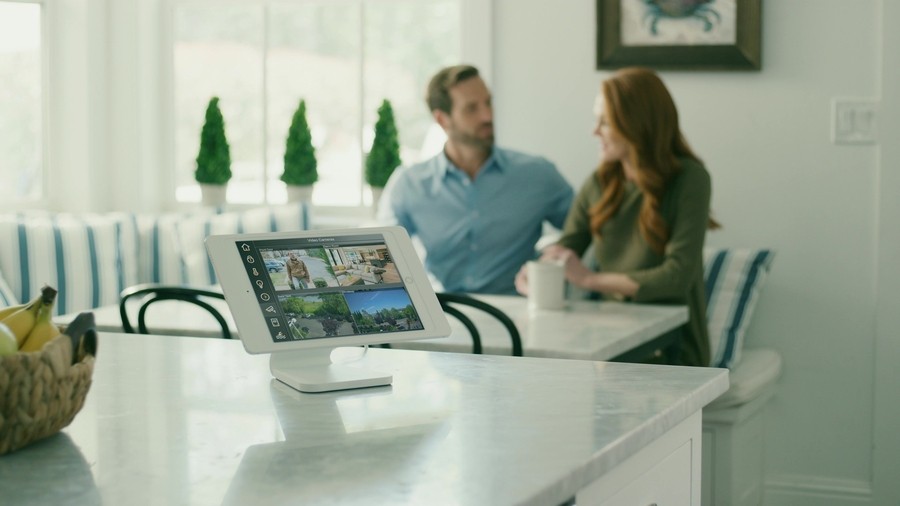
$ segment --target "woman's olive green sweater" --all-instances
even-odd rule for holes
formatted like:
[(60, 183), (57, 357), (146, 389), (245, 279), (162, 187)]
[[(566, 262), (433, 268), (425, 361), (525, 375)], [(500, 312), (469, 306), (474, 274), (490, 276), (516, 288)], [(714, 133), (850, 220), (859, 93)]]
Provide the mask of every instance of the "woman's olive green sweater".
[(688, 305), (690, 320), (683, 326), (679, 354), (671, 361), (682, 365), (705, 366), (709, 364), (710, 356), (706, 317), (705, 290), (703, 280), (702, 250), (709, 219), (711, 184), (709, 174), (699, 162), (689, 159), (681, 159), (682, 169), (671, 181), (662, 201), (661, 214), (670, 234), (662, 256), (654, 252), (639, 231), (638, 221), (643, 199), (643, 193), (631, 182), (626, 183), (623, 201), (616, 214), (603, 225), (600, 239), (591, 233), (589, 210), (601, 199), (602, 189), (595, 172), (585, 183), (579, 192), (567, 218), (559, 244), (572, 249), (581, 255), (593, 241), (595, 257), (601, 271), (624, 273), (640, 285), (638, 291), (630, 300), (639, 302)]

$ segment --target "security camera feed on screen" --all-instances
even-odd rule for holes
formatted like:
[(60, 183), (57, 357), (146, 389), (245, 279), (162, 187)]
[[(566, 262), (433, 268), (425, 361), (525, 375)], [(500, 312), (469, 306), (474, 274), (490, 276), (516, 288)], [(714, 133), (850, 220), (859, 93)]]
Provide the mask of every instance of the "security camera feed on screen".
[(378, 234), (367, 235), (236, 242), (273, 340), (277, 342), (424, 329), (382, 235)]

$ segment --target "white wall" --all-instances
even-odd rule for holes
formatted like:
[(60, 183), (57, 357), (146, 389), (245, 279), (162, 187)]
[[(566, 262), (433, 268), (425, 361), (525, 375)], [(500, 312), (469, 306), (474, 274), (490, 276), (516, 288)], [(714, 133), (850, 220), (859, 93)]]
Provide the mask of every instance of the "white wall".
[(105, 167), (102, 139), (103, 135), (101, 117), (105, 114), (104, 83), (95, 78), (103, 72), (105, 61), (103, 52), (95, 50), (105, 46), (104, 24), (105, 18), (102, 6), (97, 0), (61, 0), (53, 4), (53, 8), (45, 7), (48, 13), (44, 40), (48, 41), (49, 74), (45, 82), (48, 86), (48, 115), (47, 143), (48, 165), (59, 166), (66, 169), (49, 173), (46, 202), (39, 203), (51, 209), (82, 211), (91, 209), (101, 191), (98, 187), (103, 175), (89, 169)]
[(881, 46), (882, 70), (880, 91), (882, 98), (881, 121), (882, 137), (880, 165), (878, 169), (878, 221), (876, 343), (875, 380), (876, 381), (874, 430), (875, 434), (874, 465), (876, 504), (899, 503), (900, 482), (897, 478), (900, 441), (896, 431), (900, 421), (900, 404), (897, 400), (897, 387), (900, 383), (900, 369), (897, 365), (897, 359), (900, 355), (900, 313), (897, 309), (897, 288), (900, 284), (900, 214), (900, 143), (896, 142), (900, 132), (900, 94), (897, 90), (900, 82), (900, 60), (895, 48), (900, 47), (900, 34), (890, 22), (900, 18), (900, 1), (882, 0), (881, 27), (882, 42)]
[[(887, 63), (892, 54), (880, 22), (899, 2), (828, 0), (783, 0), (765, 2), (763, 17), (763, 68), (761, 72), (662, 72), (678, 104), (686, 136), (707, 164), (713, 179), (713, 211), (726, 228), (709, 236), (708, 243), (718, 246), (766, 246), (778, 252), (748, 338), (749, 344), (776, 347), (785, 358), (785, 368), (767, 425), (767, 505), (885, 504), (888, 497), (900, 500), (896, 487), (886, 477), (900, 467), (900, 455), (881, 452), (875, 461), (873, 446), (893, 448), (886, 427), (900, 427), (896, 407), (878, 406), (880, 432), (876, 441), (876, 382), (897, 380), (885, 368), (900, 361), (896, 339), (900, 325), (886, 316), (893, 306), (886, 298), (890, 290), (878, 286), (879, 271), (897, 278), (895, 263), (883, 256), (897, 252), (897, 147), (882, 151), (880, 145), (840, 146), (830, 142), (831, 100), (835, 97), (877, 98), (883, 90), (896, 118), (898, 90), (896, 65)], [(593, 124), (591, 105), (605, 72), (595, 71), (595, 0), (494, 0), (493, 77), (496, 130), (500, 144), (545, 155), (556, 162), (572, 184), (580, 185), (596, 164), (597, 146), (590, 134)], [(897, 120), (881, 122), (881, 140), (900, 138)], [(891, 385), (878, 384), (881, 403), (888, 402)]]
[(49, 127), (48, 150), (50, 171), (47, 200), (38, 204), (48, 209), (65, 211), (156, 210), (161, 199), (159, 179), (165, 172), (160, 170), (158, 116), (160, 99), (153, 93), (159, 93), (160, 84), (155, 57), (159, 47), (156, 19), (159, 14), (159, 0), (61, 0), (44, 4), (48, 20), (45, 28), (49, 59), (48, 85)]

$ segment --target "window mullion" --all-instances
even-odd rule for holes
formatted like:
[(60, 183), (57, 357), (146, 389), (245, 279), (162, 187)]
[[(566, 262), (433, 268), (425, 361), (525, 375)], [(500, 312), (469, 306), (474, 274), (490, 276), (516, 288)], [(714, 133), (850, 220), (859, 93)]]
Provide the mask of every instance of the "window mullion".
[(51, 162), (51, 144), (52, 140), (50, 131), (51, 117), (51, 89), (52, 66), (50, 49), (51, 45), (51, 22), (49, 18), (48, 9), (42, 0), (35, 2), (40, 5), (41, 13), (41, 79), (41, 146), (42, 163), (40, 168), (41, 178), (40, 202), (47, 202), (50, 196), (48, 182), (53, 180), (53, 171), (55, 166)]
[(365, 1), (361, 0), (359, 4), (360, 12), (359, 45), (359, 97), (358, 130), (359, 134), (360, 164), (359, 170), (361, 183), (359, 187), (359, 205), (363, 205), (364, 201), (363, 198), (365, 191), (365, 140), (365, 108), (366, 104), (365, 97), (365, 87), (366, 37), (366, 18)]
[(269, 130), (269, 123), (268, 119), (269, 109), (268, 65), (270, 40), (269, 42), (270, 30), (270, 7), (268, 3), (263, 6), (262, 62), (262, 146), (263, 150), (262, 157), (262, 166), (263, 204), (270, 203), (268, 182), (269, 180), (268, 144)]

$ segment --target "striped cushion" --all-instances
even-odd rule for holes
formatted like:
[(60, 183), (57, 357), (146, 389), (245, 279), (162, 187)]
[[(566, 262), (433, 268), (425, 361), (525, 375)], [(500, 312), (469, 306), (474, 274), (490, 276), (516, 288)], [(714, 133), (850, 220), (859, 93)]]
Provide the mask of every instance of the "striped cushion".
[(707, 304), (707, 319), (712, 358), (710, 366), (732, 368), (737, 365), (747, 328), (774, 255), (772, 251), (764, 249), (719, 249), (705, 248), (704, 253), (705, 277)]
[(205, 248), (204, 239), (210, 235), (302, 230), (308, 229), (308, 216), (304, 204), (292, 204), (284, 206), (256, 208), (242, 212), (231, 212), (210, 216), (194, 217), (180, 221), (176, 224), (178, 242), (181, 252), (182, 269), (184, 274), (183, 283), (195, 286), (204, 286), (216, 284), (217, 280)]
[(84, 215), (32, 213), (0, 216), (0, 266), (19, 302), (30, 300), (37, 295), (45, 283), (58, 290), (54, 314), (75, 312), (118, 302), (119, 292), (136, 281), (136, 232), (132, 222), (119, 215)]
[(139, 244), (140, 252), (139, 257), (138, 275), (140, 282), (148, 282), (179, 285), (186, 283), (186, 276), (181, 256), (181, 249), (178, 241), (177, 226), (181, 221), (198, 219), (205, 220), (214, 214), (212, 209), (207, 209), (197, 212), (189, 213), (141, 214), (134, 217), (136, 226), (139, 231)]
[(18, 305), (19, 303), (14, 293), (7, 283), (3, 275), (0, 271), (0, 308)]

